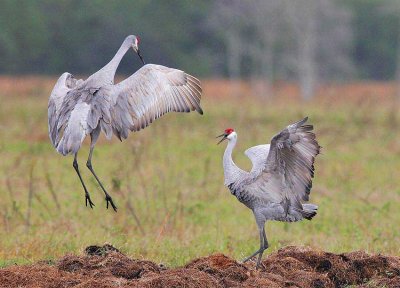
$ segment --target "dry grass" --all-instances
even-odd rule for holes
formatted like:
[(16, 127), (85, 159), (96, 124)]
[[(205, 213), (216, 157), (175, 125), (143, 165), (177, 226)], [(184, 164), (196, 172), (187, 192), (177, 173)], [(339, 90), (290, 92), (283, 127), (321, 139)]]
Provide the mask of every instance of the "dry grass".
[(308, 114), (324, 149), (316, 164), (316, 176), (311, 196), (312, 201), (321, 207), (313, 221), (290, 224), (275, 222), (267, 223), (266, 228), (272, 252), (285, 245), (308, 245), (332, 252), (342, 252), (358, 250), (399, 255), (400, 193), (400, 137), (398, 130), (397, 104), (392, 98), (394, 89), (392, 84), (370, 83), (321, 87), (317, 99), (311, 103), (298, 102), (296, 86), (280, 83), (275, 86), (276, 97), (264, 99), (246, 83), (235, 83), (239, 96), (234, 96), (228, 82), (214, 80), (204, 81), (203, 116), (192, 114), (170, 114), (121, 143), (115, 139), (109, 142), (102, 139), (96, 148), (92, 164), (110, 191), (119, 209), (118, 213), (106, 209), (103, 194), (84, 165), (88, 151), (87, 144), (82, 150), (79, 158), (84, 178), (88, 184), (96, 207), (92, 210), (84, 206), (84, 194), (72, 165), (72, 158), (59, 156), (51, 146), (47, 133), (47, 99), (54, 82), (52, 78), (4, 78), (0, 79), (0, 226), (0, 266), (15, 263), (31, 263), (40, 259), (53, 259), (72, 252), (76, 253), (91, 244), (110, 242), (136, 258), (144, 258), (174, 266), (182, 265), (190, 259), (219, 251), (237, 259), (246, 256), (256, 249), (258, 238), (252, 213), (234, 198), (223, 185), (223, 174), (221, 162), (224, 147), (216, 145), (215, 136), (228, 127), (234, 127), (239, 133), (239, 142), (235, 152), (235, 159), (239, 166), (249, 169), (250, 163), (242, 152), (248, 147), (269, 141), (272, 135), (291, 122)]

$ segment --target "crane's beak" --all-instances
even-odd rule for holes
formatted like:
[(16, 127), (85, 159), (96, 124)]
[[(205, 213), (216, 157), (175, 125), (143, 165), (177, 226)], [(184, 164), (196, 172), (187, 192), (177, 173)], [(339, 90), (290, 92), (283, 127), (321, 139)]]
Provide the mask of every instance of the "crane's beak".
[(141, 54), (140, 50), (137, 45), (132, 45), (132, 48), (134, 51), (139, 57), (143, 64), (144, 66), (145, 64), (145, 62)]
[(137, 54), (141, 60), (144, 66), (145, 64), (145, 62), (143, 58), (139, 49), (138, 48), (136, 52)]
[(220, 135), (215, 138), (223, 137), (217, 144), (217, 145), (224, 141), (225, 140), (226, 140), (228, 135), (225, 133), (224, 133)]

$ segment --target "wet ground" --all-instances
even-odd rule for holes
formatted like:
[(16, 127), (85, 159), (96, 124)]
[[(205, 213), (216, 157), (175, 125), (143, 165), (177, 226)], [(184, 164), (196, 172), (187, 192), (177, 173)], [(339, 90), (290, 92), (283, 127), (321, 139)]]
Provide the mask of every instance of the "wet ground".
[(254, 263), (242, 264), (222, 254), (217, 254), (196, 259), (179, 268), (168, 268), (150, 261), (129, 258), (110, 245), (103, 246), (90, 246), (85, 249), (84, 256), (68, 255), (54, 262), (42, 261), (32, 265), (21, 265), (9, 266), (0, 270), (0, 287), (140, 287), (266, 287), (356, 287), (400, 287), (400, 257), (377, 255), (371, 255), (361, 251), (342, 254), (334, 254), (302, 247), (285, 247), (265, 257), (263, 263), (263, 267), (257, 271)]

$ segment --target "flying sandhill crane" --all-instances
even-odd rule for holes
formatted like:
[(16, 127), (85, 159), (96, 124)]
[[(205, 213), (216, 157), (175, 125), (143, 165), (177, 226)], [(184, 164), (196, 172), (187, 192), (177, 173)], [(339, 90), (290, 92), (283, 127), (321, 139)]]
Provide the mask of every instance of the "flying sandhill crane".
[(302, 201), (308, 201), (314, 174), (314, 158), (319, 154), (320, 148), (315, 136), (312, 125), (305, 125), (307, 117), (302, 120), (291, 125), (272, 138), (271, 144), (260, 145), (249, 148), (245, 152), (252, 162), (253, 166), (249, 173), (236, 166), (232, 159), (232, 152), (237, 140), (237, 133), (232, 129), (226, 129), (224, 133), (217, 137), (223, 137), (218, 144), (227, 139), (229, 141), (223, 157), (223, 163), (225, 184), (236, 198), (253, 211), (259, 232), (260, 242), (260, 249), (242, 261), (246, 262), (258, 254), (257, 270), (260, 264), (263, 253), (268, 247), (268, 243), (265, 232), (265, 221), (270, 220), (289, 222), (299, 221), (305, 218), (310, 220), (315, 216), (318, 206), (311, 204), (302, 204)]
[(109, 63), (85, 80), (77, 80), (69, 73), (62, 73), (51, 93), (48, 106), (48, 116), (49, 134), (52, 144), (61, 155), (74, 154), (73, 166), (84, 188), (86, 205), (94, 206), (78, 168), (77, 155), (83, 141), (88, 134), (91, 139), (90, 150), (87, 162), (87, 166), (96, 179), (105, 194), (108, 209), (109, 202), (116, 212), (117, 209), (112, 199), (93, 170), (91, 162), (94, 147), (102, 130), (109, 140), (114, 133), (120, 140), (127, 138), (130, 131), (137, 131), (146, 127), (156, 119), (169, 112), (189, 112), (195, 110), (201, 114), (203, 113), (200, 104), (202, 90), (200, 81), (194, 77), (182, 71), (158, 65), (148, 64), (144, 66), (128, 78), (118, 84), (114, 84), (114, 76), (122, 58), (131, 46), (145, 65), (138, 46), (140, 41), (138, 36), (130, 35), (123, 42), (116, 54)]

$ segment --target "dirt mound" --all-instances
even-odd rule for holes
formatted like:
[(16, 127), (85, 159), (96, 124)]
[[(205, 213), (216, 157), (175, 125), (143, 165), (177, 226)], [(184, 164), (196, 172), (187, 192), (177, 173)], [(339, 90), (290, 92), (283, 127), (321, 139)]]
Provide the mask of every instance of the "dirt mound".
[(352, 285), (356, 287), (400, 287), (400, 257), (376, 255), (371, 255), (361, 251), (343, 254), (336, 254), (299, 247), (287, 247), (267, 256), (263, 262), (263, 266), (258, 272), (254, 268), (254, 263), (242, 264), (222, 254), (217, 254), (196, 259), (180, 268), (167, 268), (150, 261), (129, 258), (110, 245), (86, 247), (84, 256), (67, 255), (55, 262), (41, 261), (33, 265), (11, 266), (0, 269), (0, 287), (173, 287), (281, 287), (344, 287)]
[(351, 285), (370, 285), (367, 287), (374, 287), (375, 283), (379, 283), (378, 287), (400, 287), (400, 258), (396, 257), (377, 255), (370, 255), (361, 251), (342, 254), (336, 254), (325, 252), (312, 250), (308, 248), (290, 247), (286, 247), (269, 255), (263, 263), (262, 273), (266, 272), (273, 275), (280, 275), (284, 281), (278, 284), (283, 285), (296, 285), (299, 287), (343, 287)]
[(207, 257), (195, 259), (184, 267), (187, 268), (191, 268), (199, 270), (204, 272), (208, 274), (219, 281), (221, 287), (231, 287), (248, 279), (250, 275), (249, 269), (245, 266), (226, 256), (222, 254), (216, 254)]

